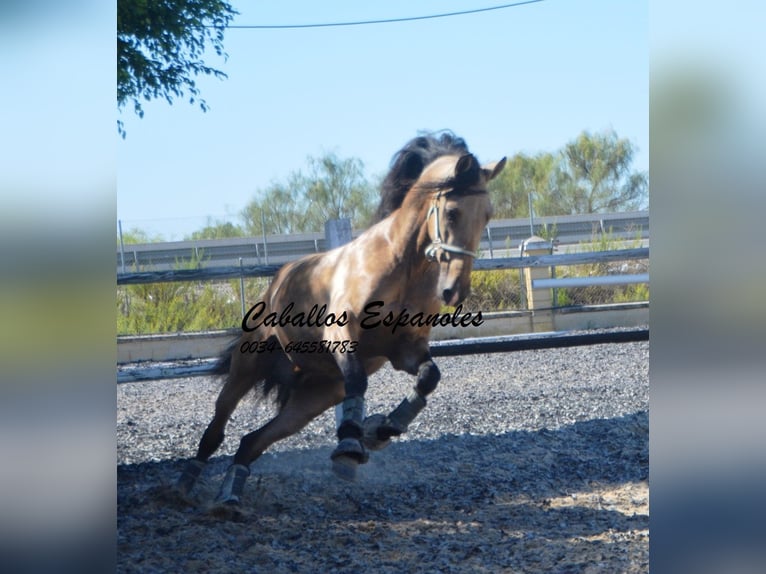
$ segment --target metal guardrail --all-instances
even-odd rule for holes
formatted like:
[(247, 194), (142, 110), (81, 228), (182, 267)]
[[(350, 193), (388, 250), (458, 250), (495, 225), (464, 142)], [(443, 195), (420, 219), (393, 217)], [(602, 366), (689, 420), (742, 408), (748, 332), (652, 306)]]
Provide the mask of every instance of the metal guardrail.
[[(576, 253), (490, 259), (477, 259), (474, 264), (474, 270), (516, 269), (520, 268), (561, 266), (641, 259), (649, 259), (649, 247), (641, 248)], [(271, 276), (282, 266), (278, 265), (245, 265), (240, 266), (227, 266), (159, 271), (117, 273), (117, 285), (143, 284), (161, 282), (221, 280), (245, 277), (264, 277)]]
[[(238, 264), (241, 257), (244, 266), (279, 265), (312, 253), (325, 251), (327, 247), (323, 232), (283, 235), (268, 235), (264, 237), (249, 237), (126, 245), (123, 251), (117, 250), (117, 269), (124, 273), (129, 269), (168, 270), (178, 268), (181, 263), (193, 261), (199, 267), (218, 267)], [(615, 240), (649, 239), (649, 211), (617, 213), (540, 217), (535, 219), (532, 230), (529, 220), (524, 218), (491, 221), (483, 235), (479, 249), (493, 258), (495, 252), (517, 247), (524, 240), (535, 234), (553, 234), (560, 243), (567, 244), (589, 241), (600, 234), (608, 232)], [(358, 236), (363, 231), (356, 231), (353, 235)]]

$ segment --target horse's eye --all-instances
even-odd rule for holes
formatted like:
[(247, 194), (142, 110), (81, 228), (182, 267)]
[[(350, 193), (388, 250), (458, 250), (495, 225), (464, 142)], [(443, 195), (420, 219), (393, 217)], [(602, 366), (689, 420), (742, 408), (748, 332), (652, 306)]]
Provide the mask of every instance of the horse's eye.
[(446, 212), (446, 216), (448, 223), (452, 224), (456, 224), (459, 218), (459, 212), (457, 209), (453, 208), (452, 209), (448, 209)]

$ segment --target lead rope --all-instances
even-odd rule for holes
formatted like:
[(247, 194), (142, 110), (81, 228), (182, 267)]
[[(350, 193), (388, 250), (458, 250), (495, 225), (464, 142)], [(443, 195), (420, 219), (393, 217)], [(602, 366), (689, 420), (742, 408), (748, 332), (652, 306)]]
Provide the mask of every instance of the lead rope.
[(434, 214), (436, 227), (435, 232), (436, 237), (432, 241), (425, 249), (425, 254), (426, 258), (432, 261), (437, 261), (437, 252), (441, 250), (473, 257), (476, 257), (475, 253), (460, 247), (444, 243), (441, 238), (438, 203), (441, 197), (441, 192), (434, 199), (426, 218), (428, 223), (432, 214)]

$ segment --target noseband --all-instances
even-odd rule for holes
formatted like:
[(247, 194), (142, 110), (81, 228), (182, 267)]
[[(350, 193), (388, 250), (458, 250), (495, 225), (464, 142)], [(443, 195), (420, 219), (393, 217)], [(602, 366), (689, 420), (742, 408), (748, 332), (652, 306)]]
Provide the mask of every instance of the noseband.
[(429, 210), (426, 219), (427, 223), (433, 214), (435, 218), (435, 236), (425, 250), (425, 255), (428, 260), (433, 261), (438, 261), (437, 255), (438, 251), (446, 251), (462, 255), (466, 255), (475, 258), (475, 253), (461, 247), (444, 243), (441, 237), (440, 222), (440, 215), (439, 202), (442, 196), (440, 191), (434, 199), (432, 205)]

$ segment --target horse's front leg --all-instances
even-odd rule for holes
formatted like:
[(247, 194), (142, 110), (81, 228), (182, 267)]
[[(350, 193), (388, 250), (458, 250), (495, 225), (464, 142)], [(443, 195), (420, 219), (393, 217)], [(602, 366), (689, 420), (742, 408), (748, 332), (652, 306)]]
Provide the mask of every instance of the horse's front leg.
[(433, 361), (430, 354), (419, 363), (417, 371), (417, 380), (412, 393), (407, 397), (390, 413), (386, 416), (378, 415), (373, 415), (366, 420), (364, 426), (364, 443), (368, 448), (377, 449), (387, 446), (389, 439), (394, 436), (398, 436), (406, 432), (409, 425), (423, 409), (426, 405), (426, 397), (435, 390), (440, 379), (439, 369)]
[(362, 442), (363, 434), (362, 428), (364, 415), (365, 394), (368, 386), (368, 379), (363, 364), (355, 355), (345, 354), (338, 362), (344, 378), (344, 384), (345, 396), (342, 403), (342, 411), (341, 420), (337, 430), (338, 445), (331, 455), (334, 473), (340, 478), (351, 481), (355, 480), (357, 466), (362, 463), (366, 463), (368, 459), (368, 454)]

